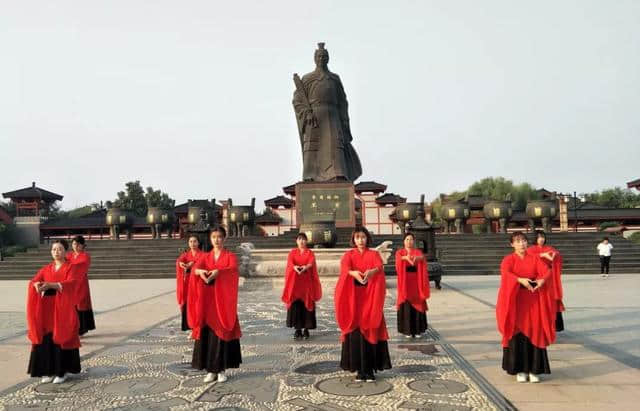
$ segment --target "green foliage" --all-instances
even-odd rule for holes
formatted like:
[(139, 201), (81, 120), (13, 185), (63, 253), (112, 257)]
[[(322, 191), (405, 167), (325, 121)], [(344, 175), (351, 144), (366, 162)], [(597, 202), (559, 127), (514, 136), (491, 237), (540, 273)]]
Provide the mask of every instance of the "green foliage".
[(149, 186), (145, 192), (142, 187), (139, 180), (135, 180), (137, 181), (125, 183), (126, 189), (117, 193), (117, 197), (113, 202), (109, 201), (106, 202), (107, 207), (118, 207), (131, 212), (136, 215), (141, 217), (147, 215), (148, 206), (167, 208), (173, 208), (175, 204), (175, 200), (171, 199), (168, 195), (160, 190), (155, 190)]
[(616, 227), (620, 225), (620, 223), (619, 222), (611, 221), (605, 221), (600, 224), (598, 229), (599, 231), (603, 231), (608, 228), (612, 227)]
[(484, 224), (477, 224), (472, 226), (472, 232), (475, 234), (479, 234), (486, 233), (489, 231), (489, 227), (487, 223), (482, 223)]
[(12, 224), (8, 224), (0, 223), (0, 246), (6, 246), (10, 245), (15, 244), (15, 226)]
[(625, 189), (618, 187), (595, 192), (589, 194), (585, 194), (585, 201), (593, 203), (602, 206), (616, 208), (631, 208), (640, 207), (640, 195), (628, 189)]
[(3, 247), (1, 252), (2, 252), (3, 257), (11, 257), (15, 255), (17, 253), (26, 252), (28, 248), (24, 246), (20, 245), (10, 245), (12, 246)]
[[(442, 217), (442, 201), (440, 197), (438, 197), (430, 203), (431, 208), (432, 222), (435, 223), (440, 224), (443, 222)], [(448, 198), (454, 200), (459, 200), (465, 198), (466, 194), (466, 191), (459, 192), (455, 191), (447, 195)]]
[(73, 218), (78, 218), (83, 217), (93, 212), (94, 208), (90, 205), (86, 205), (86, 206), (81, 207), (68, 211), (68, 217)]
[(632, 234), (628, 237), (628, 239), (637, 244), (640, 244), (640, 231), (639, 231)]
[(155, 190), (150, 186), (146, 188), (145, 199), (149, 207), (159, 207), (163, 209), (172, 209), (175, 205), (175, 200), (171, 199), (167, 193), (164, 193), (160, 190)]
[(4, 209), (11, 217), (15, 217), (16, 213), (16, 205), (12, 201), (8, 201), (4, 202), (5, 201), (0, 201), (0, 207), (4, 208)]
[(503, 177), (488, 177), (474, 183), (469, 187), (468, 191), (470, 195), (481, 195), (487, 199), (500, 200), (505, 200), (509, 194), (512, 201), (512, 206), (514, 210), (525, 210), (527, 201), (533, 199), (537, 199), (537, 193), (535, 188), (529, 183), (514, 184), (511, 180), (506, 179)]

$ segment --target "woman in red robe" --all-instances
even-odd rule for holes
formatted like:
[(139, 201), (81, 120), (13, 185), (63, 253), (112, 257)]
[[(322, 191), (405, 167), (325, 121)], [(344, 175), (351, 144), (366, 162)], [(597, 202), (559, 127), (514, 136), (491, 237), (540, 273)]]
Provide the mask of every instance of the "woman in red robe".
[(181, 327), (182, 331), (190, 330), (187, 306), (189, 302), (198, 298), (190, 298), (190, 290), (196, 291), (194, 283), (200, 280), (197, 276), (192, 275), (192, 269), (194, 265), (204, 254), (200, 249), (199, 239), (195, 234), (188, 237), (188, 245), (189, 249), (181, 254), (176, 261), (176, 290), (177, 302), (181, 310)]
[(496, 308), (497, 327), (502, 335), (503, 355), (502, 367), (509, 375), (517, 375), (517, 382), (539, 382), (538, 374), (549, 374), (550, 370), (546, 347), (555, 341), (555, 324), (556, 302), (555, 289), (551, 272), (545, 263), (537, 256), (527, 253), (527, 240), (523, 232), (514, 232), (511, 236), (511, 242), (514, 252), (504, 257), (501, 264), (501, 281)]
[(540, 230), (537, 230), (535, 244), (527, 249), (527, 252), (540, 257), (545, 264), (550, 268), (553, 278), (554, 291), (557, 299), (557, 310), (555, 320), (556, 333), (564, 330), (564, 323), (562, 313), (565, 309), (562, 299), (563, 299), (563, 291), (561, 278), (563, 263), (562, 256), (556, 248), (547, 245), (546, 236), (544, 232)]
[(238, 368), (242, 361), (241, 356), (240, 342), (241, 332), (237, 315), (237, 309), (239, 274), (236, 255), (223, 247), (226, 234), (225, 228), (218, 227), (210, 233), (210, 238), (213, 248), (210, 252), (203, 255), (192, 268), (200, 280), (195, 282), (196, 286), (195, 301), (186, 308), (190, 311), (189, 318), (193, 318), (192, 329), (192, 337), (195, 341), (192, 360), (192, 367), (200, 370), (205, 369), (209, 372), (204, 380), (206, 384), (213, 381), (222, 382), (228, 380), (224, 370), (231, 368)]
[(309, 339), (309, 330), (317, 327), (316, 322), (315, 303), (322, 297), (322, 291), (316, 265), (315, 254), (307, 246), (307, 236), (303, 233), (299, 233), (296, 238), (297, 248), (292, 249), (288, 256), (285, 272), (285, 284), (281, 299), (287, 305), (287, 317), (286, 324), (288, 328), (295, 328), (294, 339), (298, 340), (302, 338)]
[(386, 291), (386, 286), (382, 260), (378, 252), (368, 248), (371, 242), (371, 236), (365, 227), (357, 227), (351, 235), (352, 249), (346, 252), (341, 259), (341, 272), (336, 286), (334, 299), (336, 320), (341, 330), (342, 353), (340, 365), (342, 369), (357, 373), (355, 381), (375, 382), (375, 371), (392, 368), (387, 344), (388, 336), (383, 310)]
[(88, 277), (88, 273), (91, 263), (91, 257), (85, 250), (85, 238), (80, 235), (73, 238), (72, 243), (72, 251), (66, 254), (66, 258), (69, 263), (76, 266), (78, 278), (77, 291), (77, 303), (76, 308), (78, 313), (79, 323), (79, 335), (83, 335), (89, 331), (96, 329), (94, 315), (92, 309), (92, 304)]
[(422, 252), (414, 247), (415, 241), (414, 234), (406, 233), (403, 240), (404, 247), (396, 252), (395, 259), (397, 278), (397, 300), (396, 304), (398, 332), (412, 338), (418, 337), (428, 329), (426, 312), (428, 308), (426, 300), (430, 297), (429, 279), (426, 260)]
[(64, 382), (67, 377), (67, 373), (79, 373), (81, 369), (79, 351), (80, 346), (78, 316), (76, 309), (78, 283), (77, 268), (65, 260), (65, 253), (68, 247), (67, 241), (57, 240), (52, 243), (51, 254), (54, 260), (42, 268), (38, 272), (29, 283), (27, 293), (27, 317), (28, 337), (32, 344), (28, 373), (33, 377), (42, 377), (42, 383), (47, 383), (52, 381), (56, 384)]

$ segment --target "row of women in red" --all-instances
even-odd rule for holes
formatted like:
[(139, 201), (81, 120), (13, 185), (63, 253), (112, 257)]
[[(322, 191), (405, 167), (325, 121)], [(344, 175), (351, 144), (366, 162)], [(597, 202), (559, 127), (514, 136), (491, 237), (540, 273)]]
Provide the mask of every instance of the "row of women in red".
[[(178, 301), (181, 308), (183, 329), (190, 326), (195, 341), (192, 362), (194, 368), (207, 370), (206, 382), (227, 380), (224, 370), (238, 367), (241, 362), (239, 338), (241, 334), (237, 316), (238, 271), (236, 257), (223, 246), (226, 234), (223, 228), (218, 228), (211, 233), (212, 252), (201, 253), (196, 236), (189, 238), (189, 249), (176, 261)], [(368, 248), (372, 238), (366, 229), (358, 228), (352, 233), (351, 244), (353, 248), (342, 257), (340, 274), (334, 296), (336, 319), (341, 331), (342, 352), (340, 364), (343, 369), (356, 373), (356, 381), (375, 381), (375, 371), (391, 368), (387, 341), (389, 337), (383, 313), (386, 289), (382, 260), (378, 252)], [(282, 299), (287, 308), (287, 326), (295, 329), (294, 339), (309, 339), (309, 330), (316, 328), (315, 304), (323, 295), (313, 251), (307, 248), (307, 236), (301, 232), (296, 239), (296, 246), (288, 255)], [(410, 337), (418, 336), (426, 330), (426, 299), (430, 296), (426, 260), (420, 251), (414, 248), (414, 238), (410, 234), (404, 237), (404, 248), (396, 253), (396, 268), (398, 272), (398, 298), (397, 302), (399, 331)]]
[(503, 356), (502, 367), (509, 375), (515, 375), (518, 382), (529, 381), (535, 383), (540, 381), (539, 374), (550, 374), (547, 347), (556, 340), (556, 320), (559, 311), (563, 309), (562, 302), (562, 288), (560, 282), (561, 258), (557, 250), (545, 249), (544, 235), (536, 235), (537, 245), (528, 249), (527, 237), (521, 232), (514, 232), (509, 239), (514, 252), (504, 257), (501, 263), (501, 280), (496, 309), (497, 326), (502, 336)]

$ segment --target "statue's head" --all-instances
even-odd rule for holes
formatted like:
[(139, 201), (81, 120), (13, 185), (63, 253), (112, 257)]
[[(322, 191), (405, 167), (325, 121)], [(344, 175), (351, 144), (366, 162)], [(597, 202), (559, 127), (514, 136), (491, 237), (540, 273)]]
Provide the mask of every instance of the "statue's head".
[(325, 43), (318, 43), (318, 48), (319, 49), (315, 50), (314, 56), (314, 60), (316, 64), (316, 66), (321, 67), (325, 67), (328, 65), (329, 59), (329, 55), (328, 50), (325, 49)]

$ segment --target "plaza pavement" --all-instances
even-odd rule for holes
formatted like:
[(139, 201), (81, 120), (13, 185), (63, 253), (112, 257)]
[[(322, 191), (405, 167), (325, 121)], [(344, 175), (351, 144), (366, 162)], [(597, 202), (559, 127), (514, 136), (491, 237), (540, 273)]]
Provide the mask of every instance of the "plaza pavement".
[(380, 373), (376, 384), (353, 384), (350, 374), (338, 370), (339, 344), (332, 308), (333, 281), (323, 279), (324, 297), (318, 308), (318, 328), (307, 342), (294, 342), (284, 325), (285, 311), (279, 300), (281, 281), (249, 279), (241, 286), (240, 297), (243, 361), (240, 369), (229, 371), (229, 381), (223, 384), (203, 384), (203, 373), (189, 369), (191, 342), (179, 329), (173, 280), (93, 280), (91, 286), (98, 329), (82, 339), (83, 372), (62, 385), (41, 384), (25, 374), (30, 349), (24, 333), (24, 311), (25, 281), (1, 281), (0, 316), (0, 407), (9, 410), (34, 409), (262, 409), (295, 410), (396, 409), (446, 410), (493, 409), (635, 409), (640, 395), (640, 305), (637, 296), (640, 285), (640, 275), (613, 275), (606, 280), (594, 275), (565, 276), (565, 330), (549, 350), (552, 373), (539, 384), (518, 384), (500, 369), (501, 349), (493, 315), (498, 276), (445, 277), (443, 290), (432, 290), (428, 316), (430, 329), (426, 338), (410, 341), (396, 334), (393, 306), (395, 295), (392, 278), (386, 304), (386, 321), (391, 335), (390, 348), (394, 369)]

